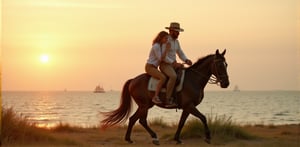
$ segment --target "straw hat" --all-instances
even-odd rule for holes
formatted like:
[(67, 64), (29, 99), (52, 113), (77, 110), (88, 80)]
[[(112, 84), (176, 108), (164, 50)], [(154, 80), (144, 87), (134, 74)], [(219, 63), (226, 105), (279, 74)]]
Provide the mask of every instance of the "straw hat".
[(185, 30), (181, 28), (180, 29), (180, 24), (176, 22), (172, 22), (172, 24), (171, 22), (169, 27), (165, 27), (166, 29), (173, 30), (180, 32), (183, 32)]

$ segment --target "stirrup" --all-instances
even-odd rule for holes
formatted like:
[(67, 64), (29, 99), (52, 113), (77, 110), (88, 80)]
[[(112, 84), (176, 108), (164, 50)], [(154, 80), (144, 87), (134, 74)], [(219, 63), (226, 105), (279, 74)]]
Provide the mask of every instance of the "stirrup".
[(165, 107), (169, 108), (173, 107), (177, 107), (177, 104), (173, 103), (167, 103), (169, 104), (165, 104)]
[(160, 97), (156, 96), (152, 98), (152, 102), (156, 104), (162, 104), (162, 101), (158, 98)]
[(171, 99), (167, 100), (167, 104), (166, 102), (165, 107), (169, 107), (167, 108), (172, 107), (177, 107), (177, 104), (173, 102), (173, 98), (169, 98)]

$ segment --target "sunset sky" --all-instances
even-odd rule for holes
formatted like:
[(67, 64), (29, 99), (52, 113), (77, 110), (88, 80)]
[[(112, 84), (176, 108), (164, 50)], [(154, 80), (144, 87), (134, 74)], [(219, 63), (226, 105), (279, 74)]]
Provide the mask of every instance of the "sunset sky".
[[(2, 66), (2, 90), (93, 90), (97, 84), (104, 86), (105, 90), (120, 90), (126, 80), (134, 77), (144, 72), (144, 66), (148, 56), (153, 38), (173, 21), (178, 22), (185, 31), (180, 34), (179, 38), (182, 48), (189, 59), (195, 61), (199, 58), (215, 52), (216, 48), (227, 49), (226, 57), (228, 64), (228, 72), (231, 84), (227, 90), (232, 90), (235, 85), (239, 86), (241, 90), (300, 90), (300, 0), (213, 0), (209, 1), (193, 0), (176, 0), (168, 1), (154, 0), (150, 1), (132, 0), (125, 1), (119, 0), (2, 0), (1, 62)], [(222, 90), (215, 85), (208, 85), (206, 90)]]

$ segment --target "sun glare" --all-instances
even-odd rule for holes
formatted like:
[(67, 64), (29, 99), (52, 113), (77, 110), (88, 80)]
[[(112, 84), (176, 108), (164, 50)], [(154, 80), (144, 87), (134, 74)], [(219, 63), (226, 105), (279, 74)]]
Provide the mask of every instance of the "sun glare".
[(49, 61), (49, 56), (46, 54), (42, 54), (40, 57), (41, 64), (42, 63), (48, 63)]

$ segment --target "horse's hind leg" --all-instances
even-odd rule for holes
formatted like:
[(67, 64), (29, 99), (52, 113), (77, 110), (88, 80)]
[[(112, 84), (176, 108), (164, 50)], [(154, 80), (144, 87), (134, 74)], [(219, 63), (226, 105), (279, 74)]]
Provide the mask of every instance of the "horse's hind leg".
[(159, 141), (155, 132), (148, 126), (147, 122), (148, 108), (144, 108), (140, 111), (142, 111), (142, 114), (140, 119), (139, 122), (148, 132), (151, 136), (153, 140), (152, 139), (153, 144), (158, 145), (159, 145)]
[(127, 130), (125, 137), (125, 140), (129, 143), (133, 143), (133, 142), (130, 138), (132, 129), (135, 123), (140, 117), (140, 109), (138, 108), (136, 112), (129, 118), (129, 122)]

